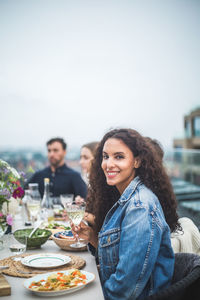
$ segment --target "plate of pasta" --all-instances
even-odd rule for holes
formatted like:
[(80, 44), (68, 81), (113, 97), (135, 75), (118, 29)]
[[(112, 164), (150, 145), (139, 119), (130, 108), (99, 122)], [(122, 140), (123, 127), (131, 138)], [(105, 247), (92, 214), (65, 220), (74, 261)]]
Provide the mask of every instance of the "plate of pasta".
[(52, 272), (43, 274), (39, 274), (35, 276), (24, 281), (24, 287), (39, 296), (43, 296), (45, 297), (61, 295), (74, 292), (84, 287), (90, 283), (95, 279), (95, 274), (85, 271), (81, 271), (77, 269), (71, 269), (66, 271), (58, 272)]

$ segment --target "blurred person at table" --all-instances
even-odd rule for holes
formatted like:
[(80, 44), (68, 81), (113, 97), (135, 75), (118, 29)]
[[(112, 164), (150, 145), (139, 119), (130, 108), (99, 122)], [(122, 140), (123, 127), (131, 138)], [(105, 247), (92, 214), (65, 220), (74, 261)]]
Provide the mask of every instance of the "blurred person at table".
[[(89, 184), (89, 180), (88, 180), (92, 163), (92, 162), (94, 158), (95, 152), (97, 148), (98, 144), (98, 142), (94, 141), (96, 142), (91, 142), (83, 145), (81, 148), (80, 160), (79, 163), (81, 167), (81, 172), (83, 180), (85, 181), (87, 185)], [(79, 196), (77, 196), (75, 200), (78, 203), (82, 201), (84, 201), (84, 199)], [(90, 221), (90, 219), (88, 214), (86, 211), (85, 216), (85, 220)], [(92, 218), (93, 220), (93, 215)]]
[(82, 176), (85, 182), (88, 184), (88, 179), (92, 162), (93, 159), (98, 145), (98, 142), (89, 142), (91, 143), (84, 144), (81, 149), (80, 161), (78, 162), (80, 163)]
[(136, 131), (132, 129), (117, 129), (109, 132), (104, 136), (97, 149), (90, 173), (90, 198), (94, 204), (91, 212), (95, 217), (93, 226), (87, 226), (83, 221), (77, 228), (72, 224), (73, 233), (88, 241), (91, 252), (99, 258), (100, 276), (105, 299), (109, 300), (126, 299), (143, 299), (148, 296), (166, 288), (171, 284), (174, 268), (174, 254), (171, 244), (170, 233), (180, 228), (176, 211), (176, 201), (171, 184), (162, 163), (149, 143)]
[(78, 194), (85, 199), (87, 192), (87, 187), (80, 174), (66, 165), (65, 160), (67, 145), (65, 141), (59, 137), (50, 139), (46, 144), (47, 146), (49, 164), (51, 164), (42, 170), (36, 172), (30, 179), (26, 185), (28, 188), (28, 183), (39, 183), (39, 190), (42, 198), (44, 191), (44, 178), (50, 178), (50, 192), (52, 197), (58, 197), (62, 194), (74, 194), (75, 198)]

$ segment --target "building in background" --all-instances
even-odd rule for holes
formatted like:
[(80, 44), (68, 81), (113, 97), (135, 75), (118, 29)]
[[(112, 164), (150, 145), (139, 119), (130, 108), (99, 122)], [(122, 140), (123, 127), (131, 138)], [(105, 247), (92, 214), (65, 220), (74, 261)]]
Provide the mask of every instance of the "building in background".
[(172, 177), (180, 178), (196, 185), (200, 186), (200, 107), (191, 111), (188, 115), (184, 116), (183, 120), (184, 128), (184, 138), (180, 139), (173, 139), (173, 146), (174, 150), (166, 154), (166, 161), (169, 167), (171, 166), (172, 172), (169, 172)]
[(200, 108), (198, 108), (194, 110), (189, 114), (184, 117), (184, 127), (185, 137), (182, 139), (174, 139), (173, 143), (173, 147), (175, 148), (194, 149), (200, 149)]
[(193, 220), (193, 221), (200, 230), (200, 107), (192, 111), (183, 118), (184, 130), (184, 138), (180, 139), (173, 139), (173, 147), (174, 149), (165, 153), (165, 164), (167, 168), (176, 197), (178, 201), (178, 211), (179, 217), (188, 217)]

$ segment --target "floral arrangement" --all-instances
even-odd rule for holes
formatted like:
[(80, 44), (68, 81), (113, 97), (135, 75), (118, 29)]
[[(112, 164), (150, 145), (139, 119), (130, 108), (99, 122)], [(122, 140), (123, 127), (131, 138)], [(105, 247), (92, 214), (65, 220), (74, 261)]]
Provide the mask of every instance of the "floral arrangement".
[[(12, 216), (9, 212), (9, 204), (13, 196), (14, 199), (22, 198), (24, 194), (24, 191), (21, 186), (20, 179), (23, 177), (21, 173), (21, 175), (13, 168), (6, 162), (0, 159), (0, 226), (3, 230), (5, 229), (7, 225), (12, 225), (13, 219), (12, 221)], [(4, 205), (4, 208), (6, 203), (7, 208), (6, 211), (3, 207)]]

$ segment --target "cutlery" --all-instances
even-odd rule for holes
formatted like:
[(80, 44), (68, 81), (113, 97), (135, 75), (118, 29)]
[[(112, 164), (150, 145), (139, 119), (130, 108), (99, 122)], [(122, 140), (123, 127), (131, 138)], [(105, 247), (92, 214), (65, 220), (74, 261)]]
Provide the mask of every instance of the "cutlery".
[(31, 232), (28, 237), (28, 238), (32, 238), (30, 237), (32, 236), (34, 232), (36, 232), (37, 229), (41, 226), (42, 222), (40, 222)]
[(21, 274), (32, 274), (32, 272), (24, 271), (20, 270), (16, 268), (17, 272)]
[(8, 269), (10, 267), (8, 266), (0, 266), (0, 270)]
[(38, 275), (36, 274), (41, 274), (45, 273), (45, 271), (41, 272), (42, 271), (37, 272), (33, 271), (25, 271), (21, 270), (16, 267), (17, 272), (23, 274), (33, 274)]

